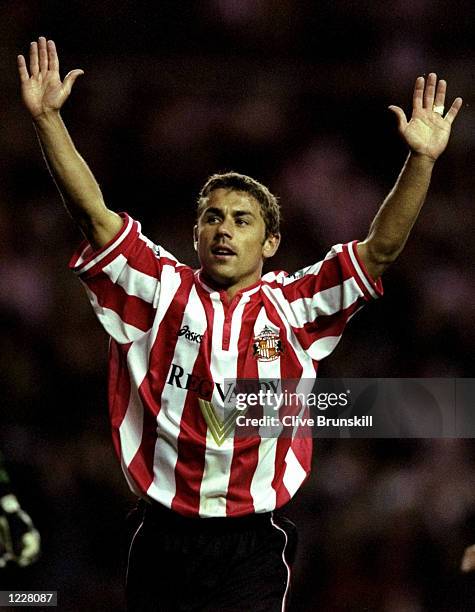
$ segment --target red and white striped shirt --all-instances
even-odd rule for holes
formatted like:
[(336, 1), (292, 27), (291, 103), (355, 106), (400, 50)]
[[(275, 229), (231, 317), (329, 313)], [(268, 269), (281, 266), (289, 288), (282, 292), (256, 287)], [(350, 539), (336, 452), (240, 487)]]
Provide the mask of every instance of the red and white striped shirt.
[(199, 272), (178, 262), (172, 255), (143, 236), (138, 222), (124, 214), (124, 227), (109, 244), (95, 252), (84, 242), (73, 257), (70, 265), (83, 282), (97, 317), (110, 336), (109, 405), (114, 445), (130, 488), (139, 496), (152, 499), (184, 515), (205, 517), (234, 516), (270, 511), (283, 505), (293, 496), (309, 473), (313, 441), (308, 437), (238, 437), (229, 435), (220, 440), (212, 426), (213, 415), (206, 414), (206, 408), (222, 405), (225, 379), (315, 379), (318, 362), (334, 350), (348, 320), (368, 300), (382, 293), (381, 282), (375, 283), (365, 271), (356, 251), (356, 242), (334, 246), (324, 260), (289, 276), (286, 272), (267, 273), (254, 285), (240, 291), (230, 301), (224, 292), (211, 289), (202, 282)]

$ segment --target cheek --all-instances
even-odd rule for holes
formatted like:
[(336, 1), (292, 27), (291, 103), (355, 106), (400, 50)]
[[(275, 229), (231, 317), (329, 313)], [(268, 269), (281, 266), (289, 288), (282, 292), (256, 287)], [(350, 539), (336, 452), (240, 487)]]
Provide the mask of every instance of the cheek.
[(245, 242), (247, 243), (244, 246), (243, 252), (246, 259), (249, 262), (259, 261), (263, 255), (263, 246), (260, 240), (253, 239)]
[(207, 245), (209, 242), (209, 237), (205, 231), (201, 231), (197, 236), (197, 241), (196, 239), (197, 245), (197, 250), (199, 251), (203, 251), (206, 249)]

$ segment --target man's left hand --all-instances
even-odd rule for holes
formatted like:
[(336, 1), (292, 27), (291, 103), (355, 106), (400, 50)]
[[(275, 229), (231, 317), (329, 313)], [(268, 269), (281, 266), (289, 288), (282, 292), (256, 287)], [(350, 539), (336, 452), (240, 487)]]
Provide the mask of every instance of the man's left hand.
[(398, 128), (401, 136), (413, 153), (426, 156), (434, 162), (446, 148), (449, 138), (452, 124), (462, 105), (462, 99), (457, 97), (444, 117), (444, 108), (447, 85), (445, 80), (437, 81), (436, 73), (429, 73), (426, 83), (424, 77), (417, 77), (413, 95), (413, 103), (412, 116), (408, 122), (404, 112), (400, 107), (392, 105), (388, 108), (395, 113), (398, 119)]

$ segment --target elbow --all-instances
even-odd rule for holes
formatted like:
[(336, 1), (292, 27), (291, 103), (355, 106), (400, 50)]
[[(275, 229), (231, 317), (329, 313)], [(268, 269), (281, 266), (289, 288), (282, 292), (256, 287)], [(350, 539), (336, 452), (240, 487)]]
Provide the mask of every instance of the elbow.
[(390, 248), (384, 248), (384, 245), (375, 245), (368, 239), (358, 244), (358, 253), (367, 271), (374, 280), (377, 280), (395, 260), (399, 253), (397, 250)]
[(379, 239), (377, 240), (369, 238), (360, 244), (365, 245), (367, 256), (374, 264), (388, 266), (396, 260), (402, 249), (401, 245), (389, 240)]
[(108, 209), (104, 205), (99, 214), (91, 215), (85, 215), (77, 219), (78, 225), (86, 238), (95, 249), (101, 248), (111, 241), (119, 232), (123, 225), (123, 220), (121, 216), (114, 212)]

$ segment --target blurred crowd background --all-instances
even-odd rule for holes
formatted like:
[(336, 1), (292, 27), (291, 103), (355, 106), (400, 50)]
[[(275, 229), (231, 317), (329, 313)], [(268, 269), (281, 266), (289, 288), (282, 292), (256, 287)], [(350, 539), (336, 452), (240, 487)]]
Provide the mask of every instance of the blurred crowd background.
[[(0, 572), (0, 589), (58, 589), (60, 611), (121, 611), (124, 607), (123, 589), (126, 548), (124, 517), (133, 504), (110, 443), (106, 398), (107, 341), (78, 282), (66, 267), (81, 237), (63, 208), (41, 157), (32, 126), (21, 105), (15, 59), (40, 33), (56, 40), (63, 75), (72, 68), (84, 68), (63, 114), (74, 140), (100, 182), (109, 206), (140, 218), (144, 233), (191, 265), (196, 265), (191, 239), (196, 195), (209, 173), (233, 169), (258, 178), (280, 197), (284, 217), (282, 246), (271, 267), (294, 271), (323, 257), (332, 244), (365, 237), (371, 219), (396, 178), (406, 156), (389, 103), (410, 110), (414, 77), (434, 71), (448, 80), (448, 99), (465, 98), (448, 149), (437, 166), (428, 201), (403, 255), (385, 276), (385, 297), (357, 316), (321, 374), (330, 377), (473, 377), (475, 338), (475, 240), (473, 149), (475, 118), (473, 102), (475, 4), (469, 0), (323, 1), (272, 0), (132, 1), (3, 0), (0, 4), (1, 53), (0, 192), (0, 441), (20, 498), (43, 535), (43, 557), (33, 568)], [(406, 612), (475, 610), (475, 576), (462, 576), (457, 569), (464, 546), (475, 539), (475, 447), (472, 440), (331, 440), (316, 440), (314, 472), (286, 513), (298, 523), (301, 545), (296, 564), (292, 610)]]

